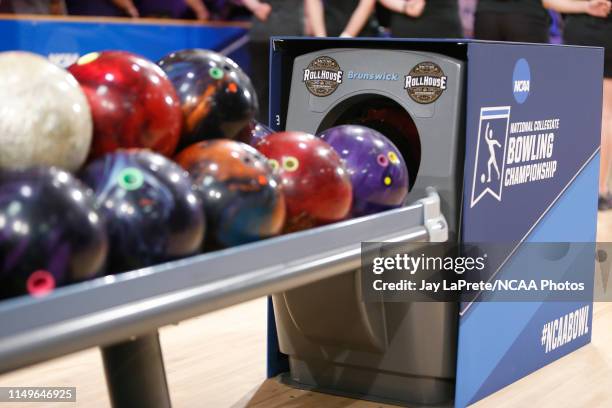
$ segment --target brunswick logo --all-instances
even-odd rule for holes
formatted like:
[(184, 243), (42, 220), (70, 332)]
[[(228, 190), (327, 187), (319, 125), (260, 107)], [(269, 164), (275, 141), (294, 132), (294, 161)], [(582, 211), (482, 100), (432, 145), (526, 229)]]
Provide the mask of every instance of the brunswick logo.
[(473, 183), (470, 208), (474, 207), (483, 197), (489, 194), (499, 201), (501, 200), (503, 185), (503, 177), (505, 165), (506, 147), (508, 136), (511, 109), (508, 105), (503, 107), (485, 107), (481, 109), (479, 127), (478, 139), (474, 164)]
[(333, 94), (343, 80), (343, 74), (344, 74), (336, 60), (330, 57), (325, 56), (321, 56), (312, 61), (304, 71), (303, 81), (310, 93), (318, 97), (325, 97)]
[(422, 62), (415, 66), (405, 77), (405, 85), (404, 87), (407, 91), (409, 96), (416, 102), (420, 104), (429, 104), (435, 102), (447, 88), (447, 77), (439, 66), (432, 62)]

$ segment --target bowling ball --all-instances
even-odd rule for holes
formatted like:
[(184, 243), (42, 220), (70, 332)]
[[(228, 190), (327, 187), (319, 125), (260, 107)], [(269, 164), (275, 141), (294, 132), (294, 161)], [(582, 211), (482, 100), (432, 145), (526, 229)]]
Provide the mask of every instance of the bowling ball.
[(351, 208), (352, 198), (352, 188), (349, 176), (338, 155), (329, 144), (310, 134), (299, 132), (283, 132), (272, 134), (261, 139), (256, 148), (267, 157), (272, 166), (278, 170), (287, 204), (287, 219), (285, 231), (289, 232), (301, 230), (316, 226), (341, 220), (348, 216)]
[(26, 170), (0, 171), (0, 297), (9, 297), (27, 293), (36, 296), (44, 295), (59, 286), (92, 278), (102, 271), (107, 254), (108, 244), (104, 223), (95, 210), (93, 192), (68, 173), (57, 168), (36, 166)]
[(151, 151), (140, 149), (118, 150), (88, 164), (81, 175), (82, 180), (92, 187), (95, 193), (96, 206), (106, 222), (110, 243), (110, 248), (107, 272), (117, 273), (195, 254), (201, 249), (205, 232), (205, 219), (200, 199), (193, 189), (193, 185), (187, 172), (170, 160)]
[(409, 190), (409, 173), (403, 158), (396, 146), (387, 138), (375, 130), (363, 126), (351, 125), (343, 125), (331, 128), (321, 133), (319, 137), (331, 145), (344, 161), (345, 166), (351, 178), (353, 189), (353, 204), (351, 212), (351, 216), (361, 216), (375, 213), (403, 206)]
[(227, 247), (246, 243), (274, 236), (281, 232), (284, 224), (286, 210), (284, 198), (280, 185), (274, 175), (273, 170), (268, 164), (266, 158), (249, 145), (229, 140), (214, 140), (201, 142), (191, 146), (180, 153), (177, 158), (178, 163), (188, 170), (201, 194), (209, 225), (209, 233), (212, 247)]
[(90, 109), (85, 96), (73, 76), (40, 56), (25, 52), (2, 52), (0, 58), (0, 169), (23, 169), (34, 166), (57, 166), (70, 171), (77, 170), (85, 161), (91, 145), (92, 133), (92, 123)]
[(270, 134), (274, 133), (274, 131), (265, 125), (253, 119), (240, 133), (236, 139), (252, 146), (256, 146), (260, 139)]
[(335, 121), (335, 125), (340, 125), (351, 124), (365, 126), (376, 130), (384, 135), (398, 147), (402, 153), (406, 163), (409, 173), (409, 183), (411, 187), (415, 184), (421, 160), (421, 146), (419, 133), (415, 123), (407, 111), (402, 107), (396, 103), (391, 101), (388, 98), (377, 97), (369, 99), (364, 103), (356, 104), (347, 110)]
[(249, 78), (234, 61), (220, 54), (210, 51), (198, 49), (177, 51), (164, 57), (157, 63), (167, 74), (174, 85), (179, 95), (184, 119), (183, 126), (183, 133), (180, 145), (184, 147), (200, 141), (221, 138), (235, 139), (240, 131), (245, 128), (254, 117), (258, 109), (257, 96)]
[(181, 130), (181, 115), (179, 101), (172, 84), (161, 69), (153, 63), (139, 56), (124, 51), (106, 51), (98, 53), (91, 53), (83, 56), (68, 69), (76, 78), (87, 96), (92, 111), (94, 126), (94, 137), (90, 157), (94, 159), (121, 148), (147, 148), (168, 156), (175, 152)]

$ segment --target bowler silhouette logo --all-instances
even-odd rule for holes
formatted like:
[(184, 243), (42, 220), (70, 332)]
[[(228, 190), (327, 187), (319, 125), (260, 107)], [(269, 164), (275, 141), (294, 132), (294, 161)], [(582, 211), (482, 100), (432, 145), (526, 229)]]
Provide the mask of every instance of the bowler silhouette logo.
[(507, 142), (511, 108), (508, 105), (503, 107), (485, 107), (481, 109), (478, 133), (478, 139), (474, 164), (473, 182), (470, 209), (472, 208), (482, 199), (486, 196), (490, 195), (499, 201), (501, 201), (503, 186), (503, 178), (505, 166), (506, 146)]

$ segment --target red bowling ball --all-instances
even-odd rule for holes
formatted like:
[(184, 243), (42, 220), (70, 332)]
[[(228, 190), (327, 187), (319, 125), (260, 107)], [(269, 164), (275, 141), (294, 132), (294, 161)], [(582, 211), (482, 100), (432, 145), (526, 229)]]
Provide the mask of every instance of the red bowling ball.
[(152, 62), (131, 53), (120, 51), (106, 51), (85, 55), (69, 68), (82, 87), (90, 104), (94, 123), (94, 137), (90, 157), (92, 159), (121, 148), (148, 148), (169, 157), (176, 149), (181, 134), (182, 116), (180, 105), (175, 89), (163, 71)]
[(349, 176), (336, 152), (325, 142), (310, 134), (299, 132), (283, 132), (272, 134), (263, 138), (257, 145), (257, 149), (267, 157), (272, 167), (278, 169), (287, 205), (287, 218), (285, 231), (289, 232), (302, 230), (312, 227), (342, 220), (347, 217), (351, 208), (352, 200), (352, 187)]

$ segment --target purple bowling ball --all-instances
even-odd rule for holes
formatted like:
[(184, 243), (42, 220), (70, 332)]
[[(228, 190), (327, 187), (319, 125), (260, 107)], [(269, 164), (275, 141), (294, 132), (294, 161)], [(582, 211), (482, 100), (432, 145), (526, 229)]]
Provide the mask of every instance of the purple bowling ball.
[(56, 287), (92, 278), (101, 273), (107, 256), (108, 242), (104, 222), (95, 209), (93, 192), (67, 172), (56, 168), (37, 167), (24, 170), (0, 172), (0, 299), (25, 294), (41, 296), (50, 292)]
[(92, 162), (81, 172), (81, 179), (93, 189), (95, 196), (95, 203), (101, 215), (105, 219), (110, 243), (106, 272), (112, 274), (145, 267), (196, 254), (201, 248), (205, 233), (205, 217), (202, 207), (202, 203), (187, 172), (175, 163), (163, 156), (145, 149), (117, 150)]
[(260, 140), (264, 137), (275, 132), (267, 126), (253, 119), (246, 128), (241, 131), (237, 139), (242, 142), (250, 145), (255, 147)]
[(351, 216), (356, 217), (376, 213), (395, 208), (401, 207), (404, 203), (409, 190), (409, 173), (403, 157), (395, 145), (386, 137), (377, 131), (364, 126), (352, 125), (343, 125), (327, 129), (318, 136), (331, 145), (344, 161), (353, 185), (353, 206)]

